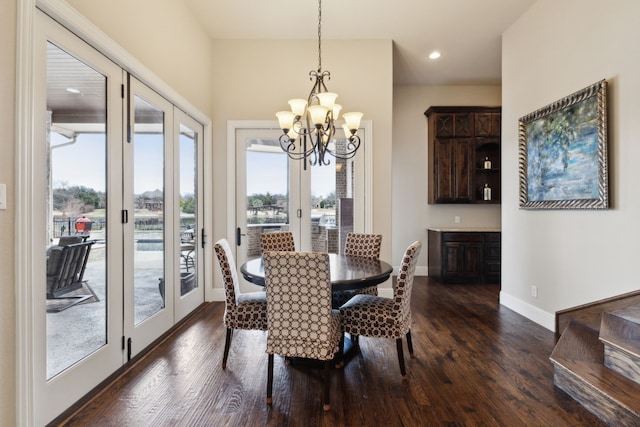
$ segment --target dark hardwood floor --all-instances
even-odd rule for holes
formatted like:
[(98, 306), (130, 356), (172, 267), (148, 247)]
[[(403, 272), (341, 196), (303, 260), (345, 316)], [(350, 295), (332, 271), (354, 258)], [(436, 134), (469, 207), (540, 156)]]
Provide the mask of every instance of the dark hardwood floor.
[(549, 356), (555, 344), (555, 334), (498, 304), (499, 285), (443, 285), (424, 277), (417, 277), (414, 286), (412, 303), (414, 324), (412, 332), (415, 357), (407, 360), (408, 378), (401, 380), (394, 340), (360, 338), (361, 351), (341, 369), (333, 369), (330, 412), (323, 412), (321, 401), (321, 371), (295, 364), (288, 365), (278, 356), (275, 363), (273, 407), (266, 406), (267, 358), (265, 351), (266, 334), (258, 331), (235, 331), (227, 369), (221, 369), (225, 330), (222, 324), (224, 303), (208, 303), (170, 336), (86, 404), (59, 424), (69, 426), (424, 426), (601, 426), (599, 420), (553, 385), (552, 365)]

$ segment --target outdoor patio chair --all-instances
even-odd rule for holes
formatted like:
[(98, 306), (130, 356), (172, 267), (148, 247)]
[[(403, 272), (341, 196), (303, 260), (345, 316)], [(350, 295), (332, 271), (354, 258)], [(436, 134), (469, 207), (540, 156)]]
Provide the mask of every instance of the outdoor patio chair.
[(47, 299), (66, 298), (77, 298), (74, 304), (91, 296), (79, 296), (77, 297), (65, 295), (70, 292), (79, 289), (83, 286), (83, 278), (91, 248), (95, 242), (91, 241), (85, 241), (85, 236), (66, 236), (61, 238), (58, 244), (47, 249), (47, 282), (46, 293)]

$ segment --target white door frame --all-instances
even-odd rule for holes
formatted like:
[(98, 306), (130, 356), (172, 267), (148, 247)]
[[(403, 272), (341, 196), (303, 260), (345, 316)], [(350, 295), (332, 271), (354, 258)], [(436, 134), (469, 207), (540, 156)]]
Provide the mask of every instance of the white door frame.
[[(373, 175), (372, 167), (373, 163), (373, 152), (372, 147), (373, 143), (372, 120), (362, 120), (361, 127), (366, 131), (360, 151), (356, 155), (356, 162), (361, 166), (355, 166), (364, 171), (363, 176), (357, 175), (355, 185), (354, 216), (354, 231), (372, 233), (373, 195), (372, 189)], [(227, 229), (226, 236), (235, 242), (236, 224), (236, 178), (237, 174), (236, 165), (236, 130), (241, 129), (278, 129), (278, 122), (274, 120), (229, 120), (227, 124)], [(237, 248), (234, 242), (231, 246), (235, 257)]]

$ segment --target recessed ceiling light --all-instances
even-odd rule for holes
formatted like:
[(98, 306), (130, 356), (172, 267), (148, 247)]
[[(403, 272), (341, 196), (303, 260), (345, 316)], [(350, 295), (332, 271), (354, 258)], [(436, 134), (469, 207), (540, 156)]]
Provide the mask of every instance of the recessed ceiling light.
[(75, 88), (66, 88), (66, 91), (73, 94), (79, 94), (81, 93), (79, 89)]
[(430, 59), (437, 59), (441, 57), (441, 53), (438, 51), (434, 51), (430, 53), (429, 56)]

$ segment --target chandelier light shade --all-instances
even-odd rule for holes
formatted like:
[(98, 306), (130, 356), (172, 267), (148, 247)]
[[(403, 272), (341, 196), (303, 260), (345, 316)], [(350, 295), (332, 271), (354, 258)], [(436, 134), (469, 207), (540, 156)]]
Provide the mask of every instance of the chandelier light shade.
[(330, 71), (322, 71), (321, 48), (321, 0), (318, 0), (318, 69), (310, 71), (309, 75), (310, 79), (314, 84), (307, 99), (294, 99), (288, 100), (291, 111), (278, 111), (276, 115), (283, 133), (279, 139), (281, 147), (292, 159), (303, 160), (305, 170), (308, 160), (309, 165), (327, 165), (331, 162), (327, 154), (340, 159), (348, 159), (353, 157), (360, 146), (361, 141), (357, 133), (363, 113), (357, 112), (344, 113), (342, 127), (347, 144), (336, 144), (336, 125), (342, 106), (335, 102), (339, 94), (328, 91), (324, 81), (330, 79)]

